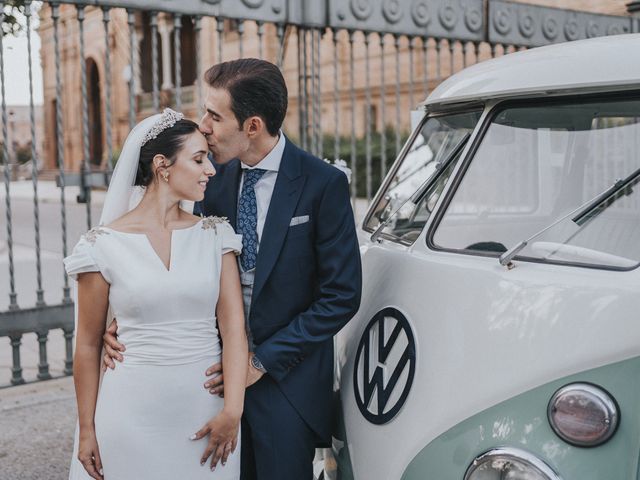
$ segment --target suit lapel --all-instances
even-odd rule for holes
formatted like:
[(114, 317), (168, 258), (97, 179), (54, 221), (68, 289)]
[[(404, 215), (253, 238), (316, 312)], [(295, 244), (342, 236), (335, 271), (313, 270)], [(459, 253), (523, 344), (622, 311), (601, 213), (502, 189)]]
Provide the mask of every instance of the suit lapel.
[(296, 147), (287, 140), (276, 182), (270, 203), (260, 243), (256, 266), (256, 270), (252, 296), (252, 304), (258, 296), (272, 270), (278, 257), (288, 230), (305, 182), (305, 178), (302, 174), (300, 160)]
[(219, 193), (217, 197), (220, 201), (220, 210), (223, 215), (227, 217), (231, 225), (236, 229), (237, 217), (237, 213), (238, 193), (241, 173), (240, 160), (233, 160), (225, 166), (225, 172), (219, 177), (221, 182), (216, 182), (214, 188), (219, 188)]

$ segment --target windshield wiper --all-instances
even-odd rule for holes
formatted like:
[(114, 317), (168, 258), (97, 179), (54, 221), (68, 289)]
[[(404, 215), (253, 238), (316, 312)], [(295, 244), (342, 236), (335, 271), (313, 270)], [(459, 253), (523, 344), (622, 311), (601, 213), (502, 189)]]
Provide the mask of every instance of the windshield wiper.
[(472, 133), (467, 132), (460, 140), (451, 151), (448, 157), (445, 158), (437, 167), (433, 174), (423, 182), (418, 189), (403, 202), (387, 219), (382, 222), (373, 233), (370, 238), (371, 241), (380, 241), (379, 238), (383, 230), (388, 224), (391, 219), (395, 217), (400, 210), (410, 201), (415, 204), (419, 201), (425, 191), (435, 178), (437, 178), (437, 173), (447, 167), (461, 151)]
[(529, 242), (567, 218), (573, 216), (572, 221), (580, 227), (598, 215), (612, 204), (619, 198), (632, 192), (629, 187), (640, 177), (640, 168), (624, 179), (618, 179), (608, 188), (583, 204), (533, 235), (517, 244), (513, 247), (505, 252), (498, 258), (501, 265), (513, 268), (512, 260), (521, 250), (527, 246)]
[(582, 212), (571, 219), (579, 226), (581, 226), (601, 213), (618, 199), (624, 195), (628, 195), (632, 192), (631, 187), (640, 176), (640, 168), (624, 179), (619, 179), (609, 188), (589, 203)]

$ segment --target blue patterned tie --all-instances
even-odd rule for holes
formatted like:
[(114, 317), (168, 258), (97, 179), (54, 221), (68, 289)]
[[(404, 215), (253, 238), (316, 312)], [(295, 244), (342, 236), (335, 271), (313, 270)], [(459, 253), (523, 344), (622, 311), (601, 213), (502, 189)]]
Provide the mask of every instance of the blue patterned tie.
[(254, 187), (258, 181), (267, 170), (262, 169), (244, 169), (244, 180), (238, 206), (238, 218), (237, 227), (238, 233), (242, 234), (242, 239), (243, 249), (240, 257), (240, 261), (243, 271), (248, 271), (255, 268), (258, 248), (257, 227), (257, 205)]

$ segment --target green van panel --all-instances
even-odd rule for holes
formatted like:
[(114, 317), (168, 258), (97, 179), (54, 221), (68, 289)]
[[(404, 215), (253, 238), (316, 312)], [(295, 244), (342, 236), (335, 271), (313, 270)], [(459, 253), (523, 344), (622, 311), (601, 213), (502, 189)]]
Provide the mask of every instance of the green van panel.
[[(529, 451), (545, 462), (564, 480), (640, 480), (639, 454), (640, 450), (640, 356), (627, 360), (566, 377), (533, 389), (496, 405), (461, 422), (428, 444), (410, 463), (402, 476), (402, 480), (462, 480), (468, 467), (477, 456), (495, 447), (513, 447)], [(600, 446), (589, 448), (576, 447), (566, 443), (553, 432), (547, 420), (547, 406), (550, 399), (558, 388), (573, 382), (588, 382), (602, 387), (614, 397), (620, 408), (620, 422), (618, 430), (608, 442)]]

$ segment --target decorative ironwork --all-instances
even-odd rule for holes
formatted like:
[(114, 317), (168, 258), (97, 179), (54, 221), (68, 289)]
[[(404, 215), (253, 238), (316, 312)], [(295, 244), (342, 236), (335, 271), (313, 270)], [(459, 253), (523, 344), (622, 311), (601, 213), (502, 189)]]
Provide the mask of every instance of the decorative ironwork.
[[(52, 7), (52, 16), (54, 32), (54, 38), (56, 90), (56, 143), (57, 147), (56, 152), (58, 165), (60, 192), (61, 227), (62, 237), (62, 251), (63, 257), (67, 257), (67, 228), (66, 213), (65, 184), (64, 158), (63, 135), (62, 92), (60, 50), (58, 25), (59, 21), (59, 5), (55, 4)], [(63, 303), (69, 303), (71, 302), (68, 276), (64, 270), (63, 275), (64, 280), (63, 293)], [(110, 122), (110, 116), (107, 116), (107, 122)], [(111, 124), (107, 123), (108, 132)]]
[(47, 358), (47, 347), (48, 333), (47, 329), (42, 331), (37, 332), (37, 337), (39, 345), (39, 359), (37, 379), (44, 380), (51, 379), (52, 377), (49, 371), (49, 366)]
[(343, 0), (328, 0), (329, 26), (335, 28), (353, 29), (414, 36), (436, 36), (442, 38), (453, 38), (463, 40), (482, 40), (484, 29), (483, 0), (415, 0), (411, 1), (391, 0), (351, 0), (347, 3)]
[(633, 19), (626, 17), (615, 16), (572, 11), (556, 8), (514, 3), (504, 0), (492, 0), (489, 4), (489, 42), (530, 47), (540, 46), (551, 43), (570, 41), (606, 35), (629, 33), (633, 31)]
[(34, 215), (36, 258), (37, 294), (36, 306), (45, 306), (42, 282), (42, 268), (40, 242), (40, 214), (38, 194), (38, 156), (36, 148), (37, 143), (35, 125), (35, 114), (33, 84), (33, 70), (31, 36), (31, 0), (26, 0), (25, 5), (26, 31), (28, 60), (29, 98), (29, 117), (31, 144), (31, 170), (33, 190), (33, 211)]
[[(112, 138), (112, 126), (111, 103), (111, 81), (105, 81), (105, 113), (106, 133), (107, 155), (107, 160), (106, 164), (108, 169), (112, 171), (114, 164)], [(107, 8), (103, 8), (103, 20), (105, 43), (105, 79), (111, 79), (111, 51), (109, 30), (110, 18), (110, 10)]]
[[(287, 23), (287, 7), (301, 0), (245, 0), (239, 1), (233, 0), (229, 1), (213, 0), (182, 0), (178, 2), (162, 2), (165, 11), (181, 15), (197, 15), (249, 20), (260, 20), (268, 22), (278, 22)], [(92, 6), (97, 3), (102, 6), (113, 8), (117, 7), (140, 11), (149, 11), (158, 10), (158, 2), (150, 2), (146, 0), (66, 0), (65, 3)], [(312, 4), (315, 0), (304, 0), (303, 4)], [(324, 2), (316, 1), (321, 4)]]
[(130, 8), (127, 12), (127, 21), (129, 28), (129, 38), (130, 60), (128, 72), (130, 76), (129, 83), (129, 128), (132, 129), (135, 124), (135, 109), (136, 103), (135, 99), (136, 93), (136, 75), (138, 56), (138, 44), (135, 26), (135, 11)]
[(16, 385), (24, 384), (25, 381), (22, 375), (22, 369), (20, 357), (20, 349), (22, 334), (11, 334), (9, 336), (12, 349), (12, 360), (13, 360), (11, 384)]
[(177, 14), (174, 17), (174, 52), (175, 60), (174, 64), (175, 84), (175, 104), (178, 111), (182, 110), (182, 74), (181, 43), (182, 21), (181, 15)]
[(384, 34), (379, 34), (380, 52), (380, 99), (381, 97), (380, 105), (381, 109), (380, 114), (382, 121), (380, 132), (381, 137), (380, 142), (380, 179), (386, 174), (386, 163), (387, 159), (386, 150), (386, 135), (385, 126), (386, 112), (385, 108), (386, 100), (385, 69), (385, 47)]
[[(19, 307), (17, 303), (17, 294), (15, 288), (15, 273), (14, 266), (12, 216), (10, 190), (11, 162), (9, 154), (9, 141), (2, 141), (2, 148), (4, 173), (6, 230), (8, 261), (10, 290), (9, 295), (10, 301), (9, 306), (9, 310), (17, 310)], [(7, 110), (5, 92), (4, 57), (3, 35), (0, 34), (0, 75), (1, 89), (2, 129), (3, 139), (8, 139), (8, 131)], [(0, 24), (3, 24), (5, 17), (4, 8), (0, 8)], [(4, 7), (4, 3), (0, 6)]]
[(150, 18), (151, 38), (151, 58), (152, 66), (151, 64), (152, 76), (152, 98), (154, 111), (158, 111), (160, 107), (159, 90), (159, 76), (158, 57), (159, 53), (158, 48), (158, 19), (157, 12), (151, 12)]

